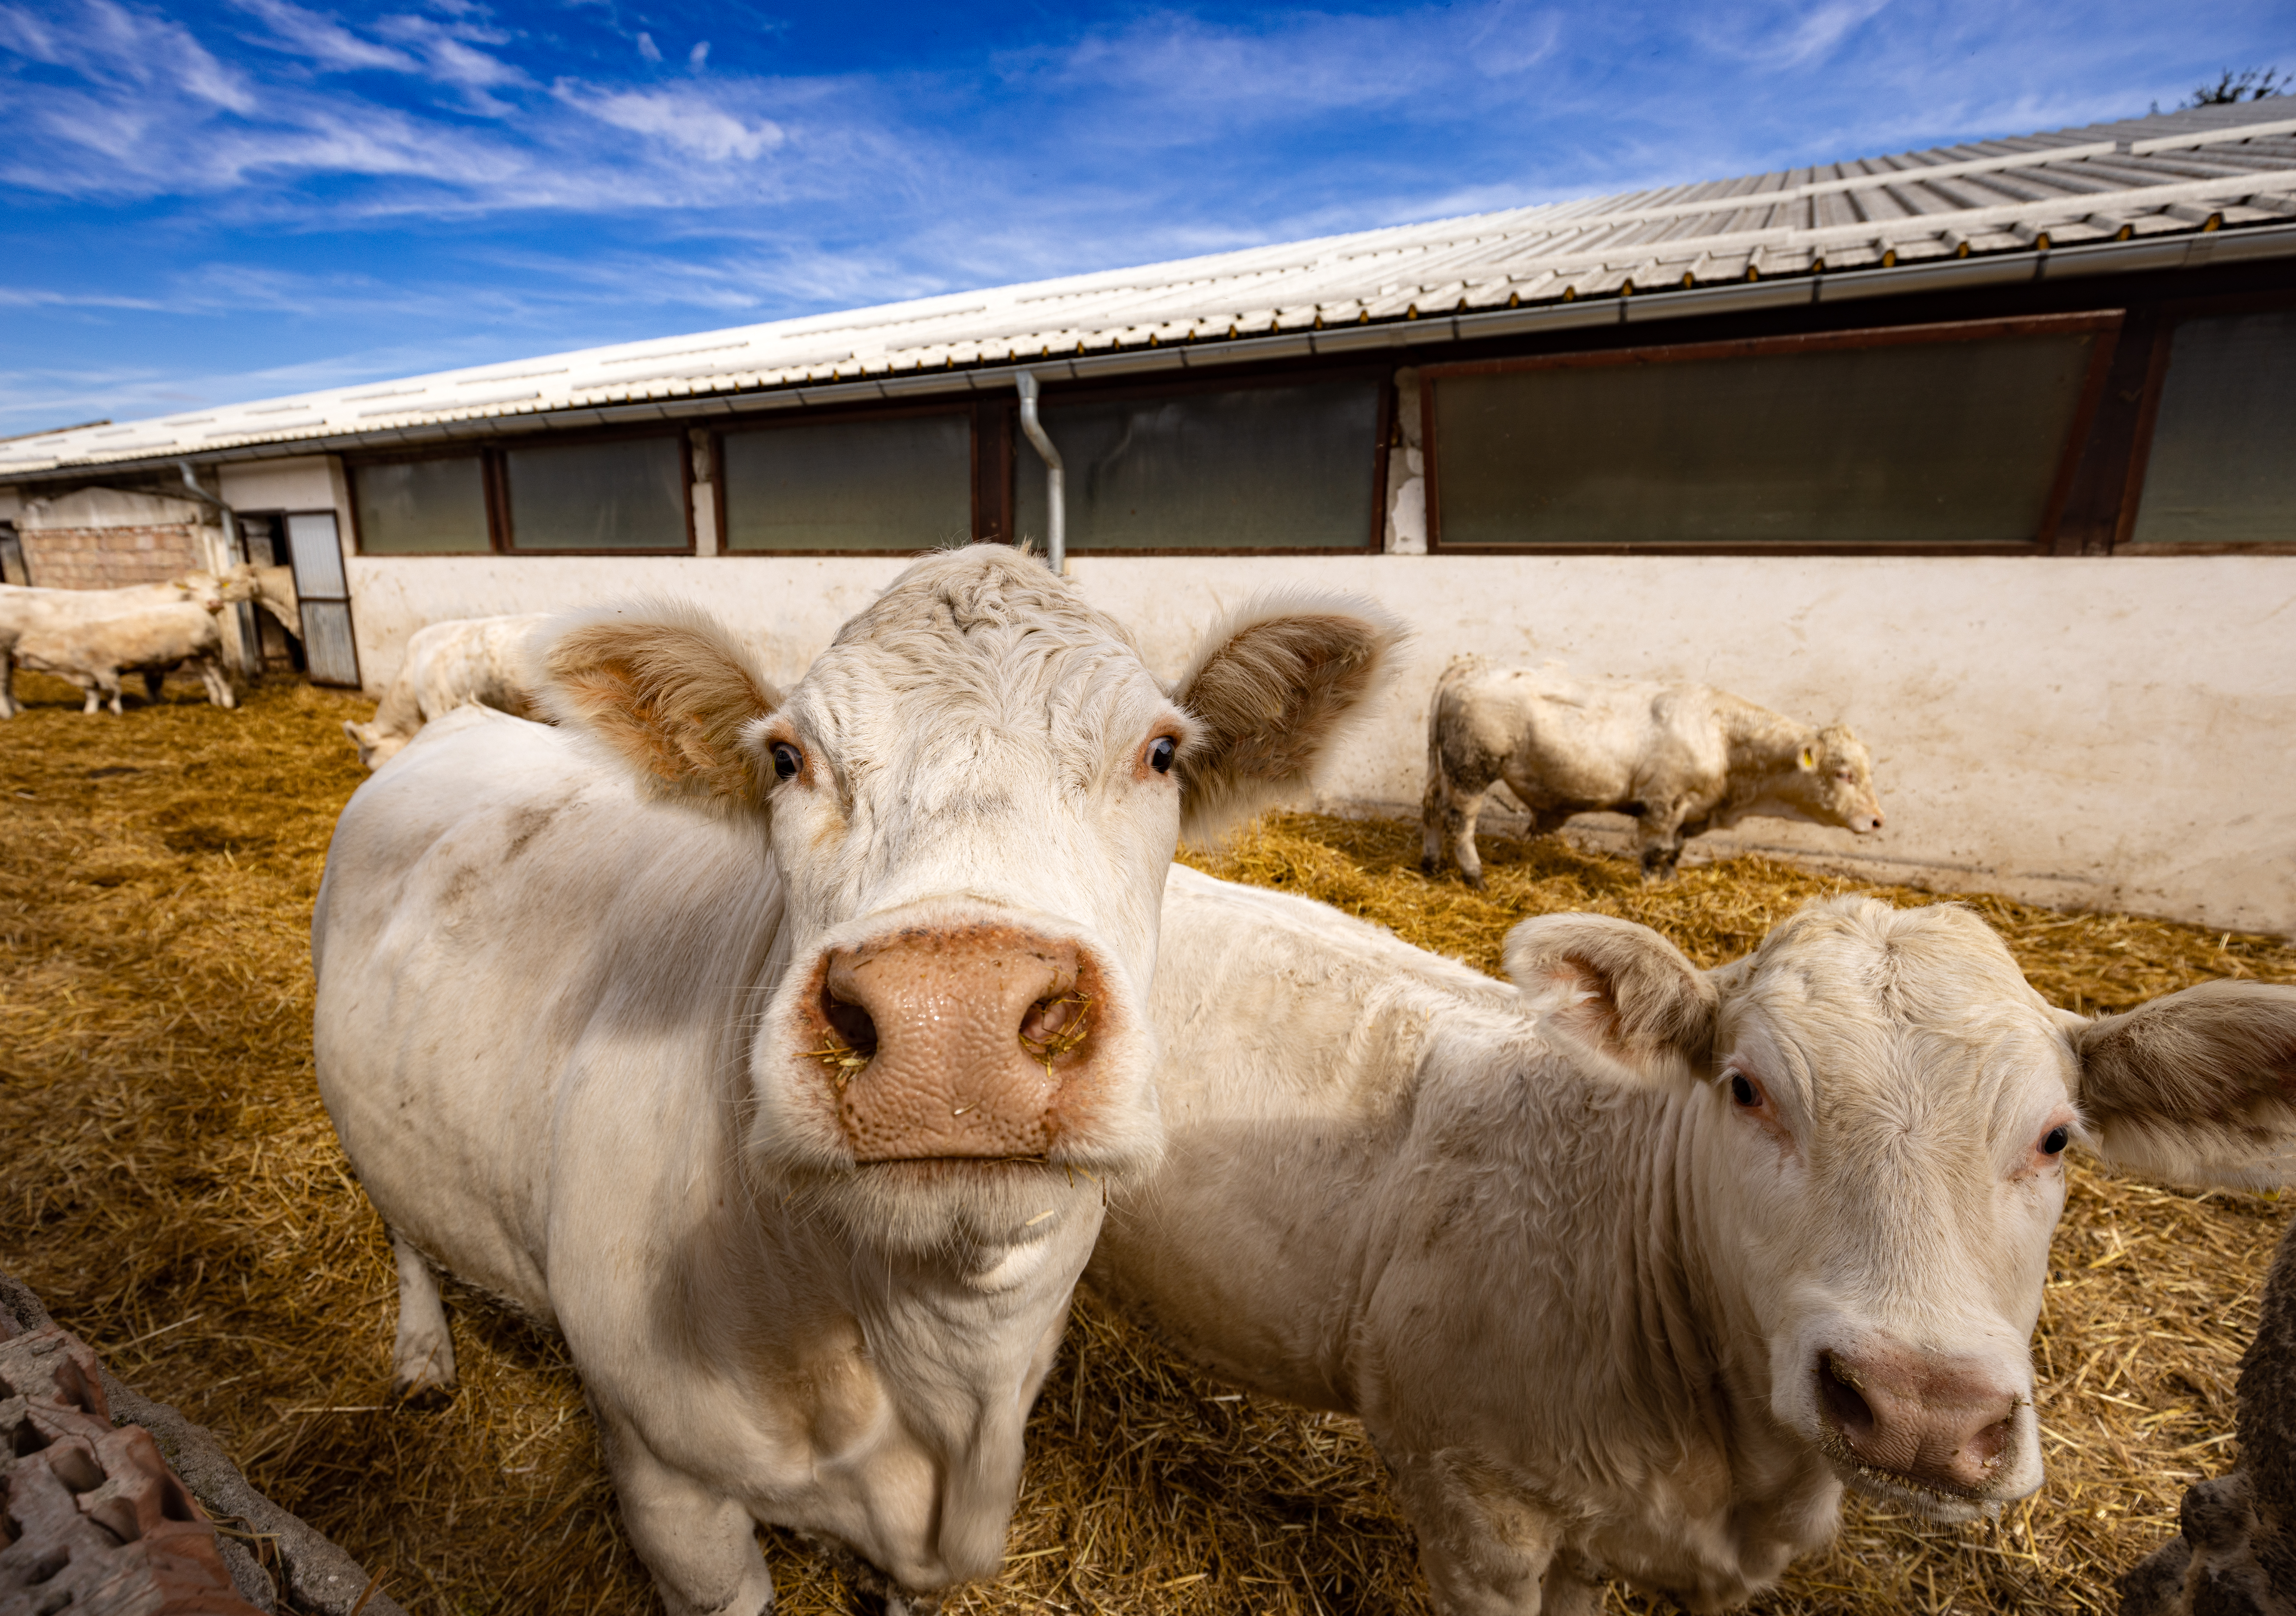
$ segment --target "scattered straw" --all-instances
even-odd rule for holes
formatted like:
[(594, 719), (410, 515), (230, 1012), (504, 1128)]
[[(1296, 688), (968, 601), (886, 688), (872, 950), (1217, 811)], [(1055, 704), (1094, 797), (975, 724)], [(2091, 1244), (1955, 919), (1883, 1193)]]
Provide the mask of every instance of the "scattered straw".
[[(577, 1382), (556, 1341), (464, 1297), (451, 1307), (462, 1391), (443, 1411), (393, 1406), (387, 1374), (396, 1286), (388, 1243), (341, 1158), (310, 1079), (308, 920), (334, 815), (364, 775), (339, 726), (365, 704), (306, 686), (263, 685), (237, 714), (206, 708), (192, 686), (119, 718), (82, 718), (69, 686), (20, 675), (31, 710), (0, 732), (0, 1264), (22, 1276), (126, 1378), (216, 1429), (256, 1483), (366, 1560), (391, 1596), (418, 1612), (641, 1612), (655, 1607), (615, 1519)], [(2038, 1340), (2050, 1483), (1997, 1522), (1935, 1529), (1854, 1504), (1838, 1546), (1800, 1565), (1771, 1612), (2112, 1610), (2110, 1579), (2171, 1532), (2181, 1489), (2232, 1464), (2231, 1384), (2282, 1211), (2262, 1197), (2186, 1198), (2075, 1168)], [(1231, 1391), (1169, 1357), (1086, 1298), (1030, 1424), (1030, 1456), (1003, 1577), (953, 1593), (949, 1612), (1281, 1612), (1306, 1616), (1425, 1609), (1408, 1535), (1357, 1426)], [(1505, 928), (1525, 914), (1578, 907), (1651, 922), (1705, 963), (1739, 954), (1805, 898), (1847, 886), (1762, 859), (1733, 859), (1646, 888), (1628, 862), (1487, 836), (1488, 891), (1418, 875), (1413, 828), (1292, 816), (1267, 822), (1202, 865), (1217, 873), (1309, 893), (1491, 970)], [(2296, 952), (2271, 941), (2118, 916), (2062, 915), (1978, 897), (2045, 994), (2086, 1010), (2113, 1009), (2211, 975), (2296, 979)], [(854, 1608), (834, 1567), (786, 1533), (766, 1534), (767, 1558), (795, 1616)], [(1664, 1609), (1612, 1594), (1613, 1610)]]

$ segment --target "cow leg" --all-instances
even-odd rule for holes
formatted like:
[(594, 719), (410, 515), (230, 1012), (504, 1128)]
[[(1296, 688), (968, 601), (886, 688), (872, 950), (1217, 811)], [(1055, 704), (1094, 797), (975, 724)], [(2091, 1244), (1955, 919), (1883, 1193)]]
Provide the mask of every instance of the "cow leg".
[(146, 669), (143, 672), (142, 677), (147, 701), (155, 704), (160, 701), (167, 672), (163, 669)]
[(1675, 874), (1684, 846), (1680, 808), (1647, 808), (1640, 819), (1639, 832), (1641, 872), (1645, 882), (1661, 882), (1671, 878)]
[(1432, 875), (1439, 869), (1447, 837), (1446, 819), (1448, 800), (1447, 783), (1440, 767), (1431, 768), (1423, 797), (1422, 811), (1423, 831), (1422, 872)]
[(393, 1393), (404, 1401), (450, 1397), (457, 1385), (453, 1349), (436, 1274), (426, 1259), (403, 1237), (393, 1231), (392, 1241), (399, 1280), (399, 1309), (393, 1353)]
[[(1397, 1489), (1418, 1536), (1422, 1565), (1439, 1611), (1453, 1616), (1592, 1616), (1601, 1606), (1578, 1601), (1577, 1579), (1564, 1569), (1557, 1524), (1549, 1515), (1516, 1494), (1473, 1455), (1454, 1450), (1390, 1465)], [(1549, 1593), (1562, 1595), (1561, 1602), (1548, 1604)]]
[(755, 1522), (742, 1505), (663, 1464), (627, 1423), (593, 1405), (625, 1525), (635, 1549), (652, 1574), (669, 1616), (760, 1616), (774, 1606), (774, 1584), (757, 1542)]
[(1492, 788), (1488, 784), (1468, 794), (1452, 787), (1446, 808), (1446, 827), (1453, 854), (1467, 887), (1480, 890), (1485, 882), (1476, 840), (1478, 818)]
[(198, 667), (211, 704), (227, 710), (236, 709), (235, 692), (217, 660), (209, 657), (202, 657), (198, 660)]
[(17, 716), (20, 709), (13, 693), (12, 679), (15, 669), (12, 646), (0, 647), (0, 719), (8, 719)]

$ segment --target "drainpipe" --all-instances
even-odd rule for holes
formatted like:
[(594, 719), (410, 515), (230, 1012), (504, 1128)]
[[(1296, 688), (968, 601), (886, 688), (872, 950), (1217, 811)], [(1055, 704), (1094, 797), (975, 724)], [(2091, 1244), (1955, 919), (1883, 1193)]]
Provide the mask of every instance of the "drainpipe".
[(1033, 373), (1021, 371), (1016, 373), (1023, 431), (1046, 465), (1048, 521), (1046, 564), (1057, 575), (1065, 573), (1064, 468), (1062, 458), (1039, 420), (1039, 381)]
[[(220, 560), (223, 564), (215, 570), (218, 578), (230, 570), (237, 538), (235, 515), (229, 504), (220, 498), (205, 491), (200, 485), (189, 460), (179, 460), (178, 466), (184, 486), (193, 498), (217, 511), (223, 549), (222, 556), (210, 558), (211, 562)], [(260, 673), (258, 630), (251, 602), (239, 602), (231, 619), (235, 644), (231, 647), (238, 671), (251, 677)]]

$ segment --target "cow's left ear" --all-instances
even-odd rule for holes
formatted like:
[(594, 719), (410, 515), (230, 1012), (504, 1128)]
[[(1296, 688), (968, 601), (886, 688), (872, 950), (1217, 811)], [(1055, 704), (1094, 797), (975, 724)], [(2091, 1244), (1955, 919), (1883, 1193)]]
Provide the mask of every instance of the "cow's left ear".
[(1806, 743), (1800, 750), (1798, 761), (1799, 767), (1804, 772), (1813, 772), (1817, 767), (1818, 757), (1816, 747)]
[(1516, 924), (1505, 939), (1505, 966), (1531, 1011), (1547, 1024), (1652, 1078), (1695, 1077), (1710, 1066), (1719, 1000), (1717, 987), (1677, 947), (1648, 926), (1597, 915), (1572, 914), (1535, 917)]
[(1408, 632), (1399, 619), (1367, 601), (1349, 596), (1300, 593), (1262, 598), (1228, 619), (1206, 638), (1190, 669), (1173, 685), (1172, 695), (1201, 726), (1179, 760), (1184, 838), (1199, 841), (1307, 788), (1321, 765), (1390, 681)]
[(543, 626), (536, 637), (536, 687), (543, 708), (554, 719), (588, 733), (665, 796), (700, 807), (758, 808), (763, 802), (747, 727), (781, 705), (780, 693), (752, 669), (734, 637), (706, 612), (673, 602), (644, 602), (578, 612)]
[(2089, 1021), (2066, 1018), (2079, 1064), (2078, 1100), (2102, 1156), (2110, 1163), (2145, 1177), (2194, 1187), (2271, 1188), (2296, 1184), (2296, 987), (2215, 980), (2164, 997), (2128, 1013)]

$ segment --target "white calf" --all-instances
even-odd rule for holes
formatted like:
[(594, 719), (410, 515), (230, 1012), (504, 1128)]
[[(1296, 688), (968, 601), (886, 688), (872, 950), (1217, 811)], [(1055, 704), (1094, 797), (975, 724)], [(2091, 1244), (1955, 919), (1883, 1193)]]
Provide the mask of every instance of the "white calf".
[(410, 637), (404, 662), (369, 724), (344, 721), (344, 730), (358, 750), (362, 764), (372, 770), (397, 754), (425, 723), (464, 704), (476, 703), (521, 717), (536, 716), (533, 695), (529, 687), (529, 639), (547, 617), (529, 615), (448, 620), (429, 625)]
[(1578, 813), (1610, 809), (1637, 817), (1642, 865), (1647, 878), (1671, 874), (1686, 838), (1755, 816), (1803, 819), (1870, 834), (1883, 824), (1866, 749), (1845, 725), (1815, 729), (1727, 693), (1698, 685), (1577, 680), (1544, 669), (1500, 669), (1465, 656), (1454, 660), (1439, 680), (1429, 717), (1428, 776), (1423, 806), (1423, 868), (1431, 874), (1448, 850), (1470, 885), (1482, 885), (1475, 824), (1490, 791), (1503, 783), (1532, 816), (1534, 833), (1552, 832)]
[(2095, 1022), (2046, 1005), (1987, 926), (1969, 911), (1841, 898), (1803, 910), (1743, 960), (1702, 974), (1647, 928), (1594, 915), (1545, 916), (1515, 928), (1506, 955), (1521, 994), (1310, 902), (1172, 872), (1153, 999), (1168, 1144), (1159, 1172), (1118, 1189), (1091, 1271), (1095, 1283), (1182, 1349), (1248, 1387), (1363, 1419), (1414, 1521), (1438, 1605), (1455, 1616), (1595, 1612), (1612, 1576), (1710, 1612), (1748, 1598), (1834, 1531), (1845, 1482), (1947, 1519), (2031, 1493), (2042, 1478), (2030, 1350), (2071, 1144), (2176, 1182), (2264, 1185), (2296, 1177), (2296, 988), (2212, 982)]

